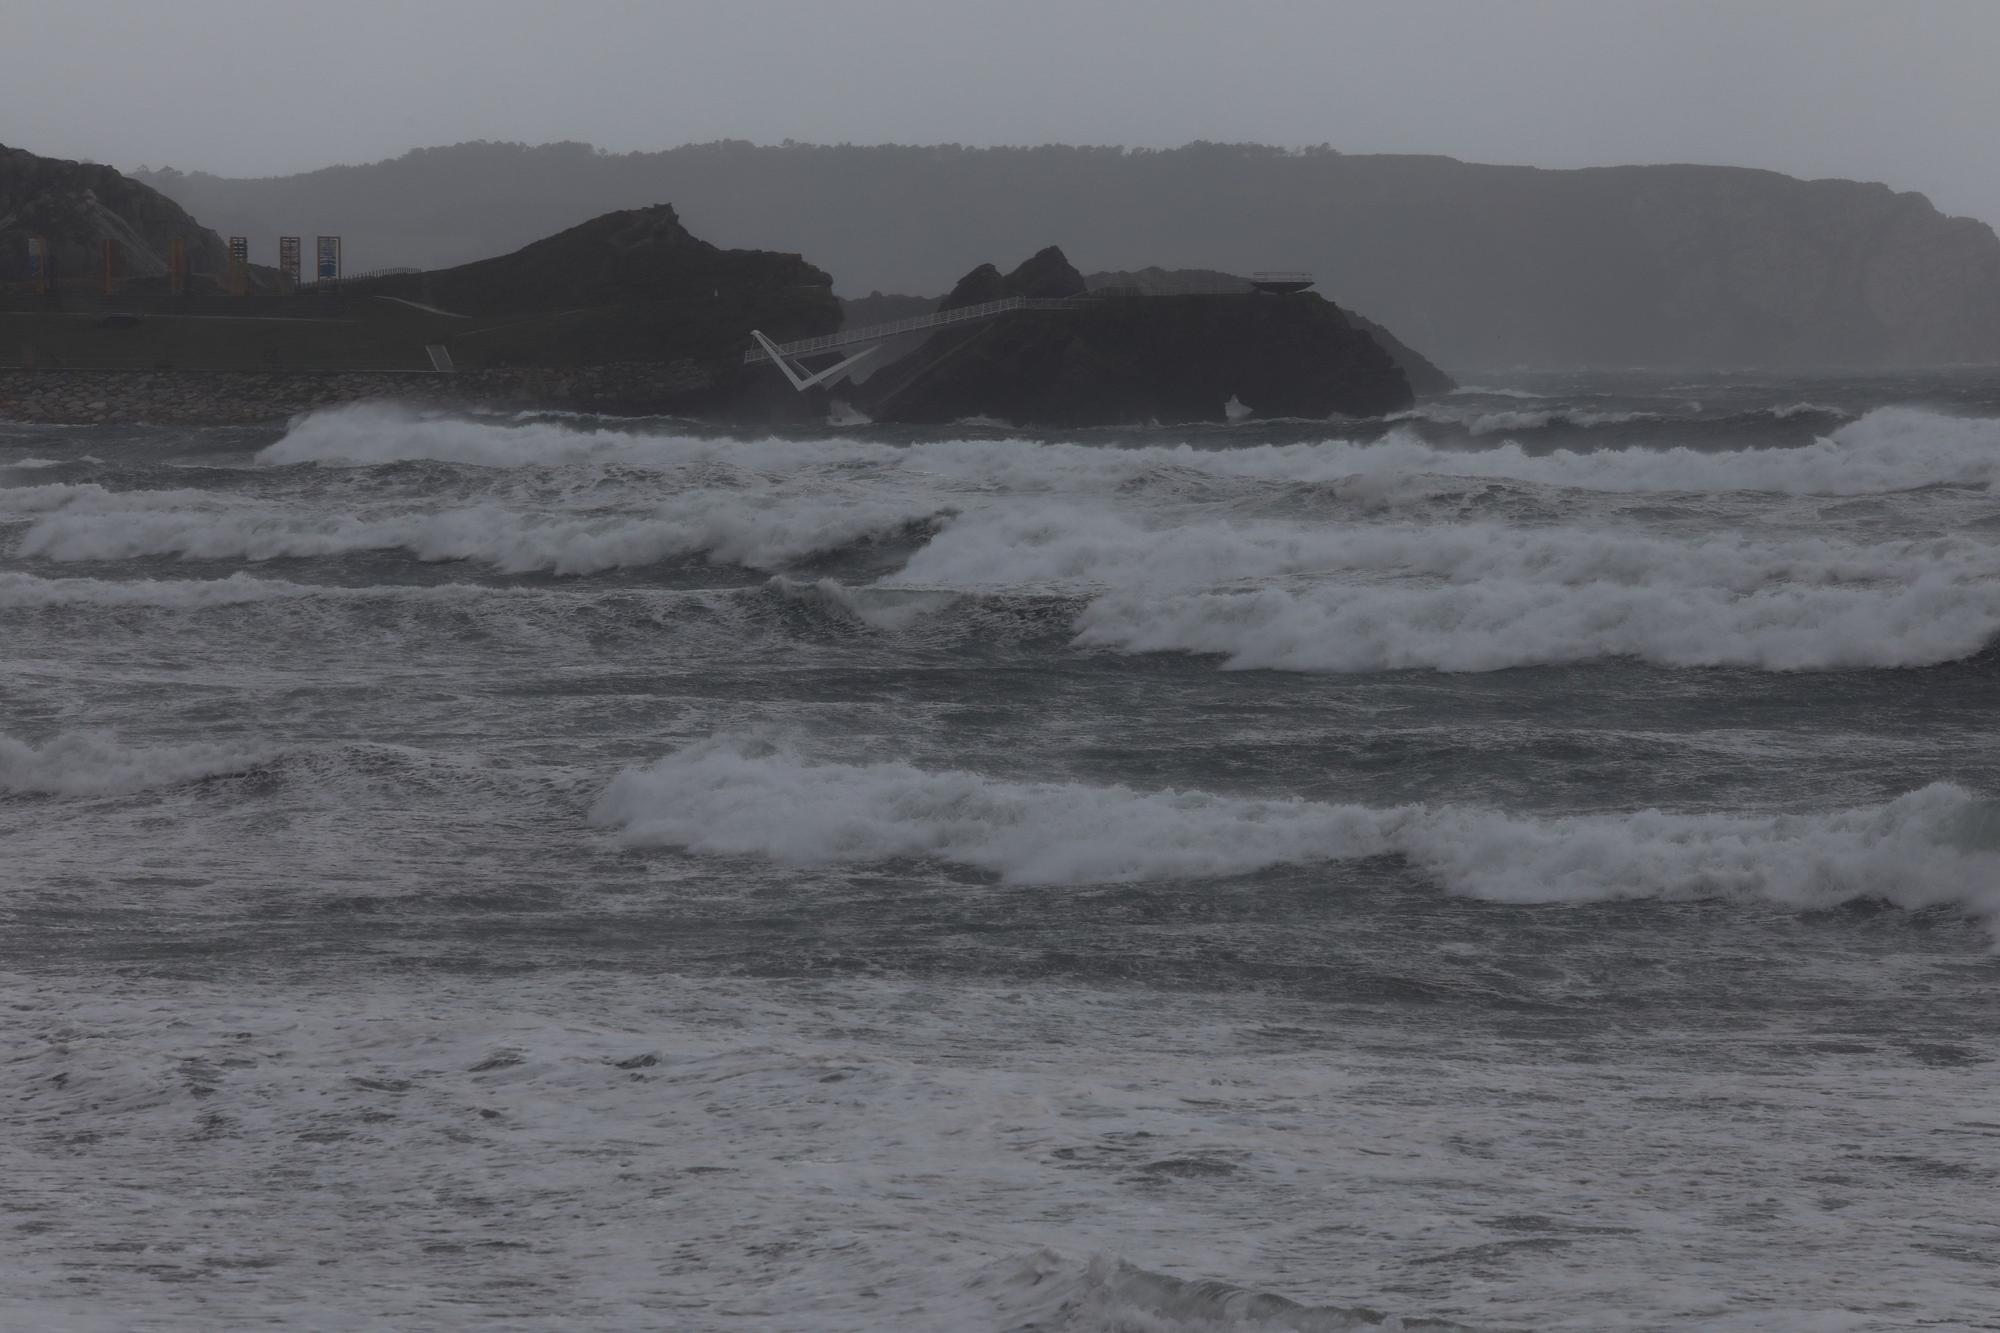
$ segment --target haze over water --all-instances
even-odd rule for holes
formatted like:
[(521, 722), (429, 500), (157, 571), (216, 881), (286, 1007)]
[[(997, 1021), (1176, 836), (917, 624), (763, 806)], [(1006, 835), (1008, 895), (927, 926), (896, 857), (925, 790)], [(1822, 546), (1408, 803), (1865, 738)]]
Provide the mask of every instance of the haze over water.
[(1017, 436), (977, 426), (729, 440), (674, 421), (327, 412), (280, 431), (0, 426), (1, 967), (7, 973), (0, 1325), (43, 1328), (1332, 1329), (1431, 1319), (1477, 1328), (1885, 1329), (1990, 1322), (1996, 1281), (1994, 931), (2000, 923), (2000, 377), (1962, 373), (1888, 379), (1540, 376), (1466, 390), (1394, 419)]

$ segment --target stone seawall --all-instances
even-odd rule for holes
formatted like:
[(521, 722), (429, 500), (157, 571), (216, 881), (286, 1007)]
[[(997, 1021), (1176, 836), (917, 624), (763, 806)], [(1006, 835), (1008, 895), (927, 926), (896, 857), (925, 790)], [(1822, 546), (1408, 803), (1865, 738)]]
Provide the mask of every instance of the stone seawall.
[(638, 413), (670, 410), (675, 398), (709, 389), (712, 377), (693, 361), (669, 363), (630, 363), (571, 368), (487, 369), (457, 373), (302, 371), (240, 372), (49, 369), (0, 371), (0, 419), (49, 423), (249, 424), (282, 421), (301, 412), (365, 400), (393, 400), (425, 406), (488, 407)]

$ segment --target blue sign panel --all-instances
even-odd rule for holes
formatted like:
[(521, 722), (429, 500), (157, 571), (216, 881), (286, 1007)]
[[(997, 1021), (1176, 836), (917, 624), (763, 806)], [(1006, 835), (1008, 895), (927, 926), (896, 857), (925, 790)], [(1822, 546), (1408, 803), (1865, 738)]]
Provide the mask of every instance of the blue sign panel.
[(316, 275), (318, 281), (329, 281), (338, 279), (340, 275), (340, 236), (317, 236)]

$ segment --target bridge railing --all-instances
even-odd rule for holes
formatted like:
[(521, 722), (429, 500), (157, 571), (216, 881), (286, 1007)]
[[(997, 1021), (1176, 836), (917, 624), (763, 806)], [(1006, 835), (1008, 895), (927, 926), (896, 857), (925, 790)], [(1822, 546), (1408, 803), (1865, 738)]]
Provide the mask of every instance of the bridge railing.
[[(1094, 298), (1087, 294), (1082, 296), (1058, 298), (1010, 297), (880, 324), (844, 330), (835, 333), (778, 345), (776, 351), (786, 356), (808, 355), (864, 342), (877, 341), (904, 333), (990, 318), (1013, 311), (1027, 309), (1072, 309), (1088, 303)], [(744, 365), (769, 360), (769, 354), (759, 346), (743, 353)]]

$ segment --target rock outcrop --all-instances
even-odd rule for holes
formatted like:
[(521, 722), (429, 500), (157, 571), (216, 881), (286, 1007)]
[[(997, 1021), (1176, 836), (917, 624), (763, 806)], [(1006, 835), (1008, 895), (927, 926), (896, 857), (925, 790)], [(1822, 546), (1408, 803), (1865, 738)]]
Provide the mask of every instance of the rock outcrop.
[(227, 266), (226, 244), (165, 195), (106, 166), (44, 157), (19, 149), (0, 146), (0, 283), (24, 279), (29, 237), (42, 236), (49, 240), (58, 273), (72, 281), (86, 280), (101, 272), (103, 240), (116, 241), (121, 276), (165, 275), (172, 239), (183, 239), (192, 273), (222, 274)]
[[(1214, 270), (1196, 269), (1167, 270), (1156, 266), (1138, 270), (1098, 272), (1085, 276), (1086, 285), (1092, 290), (1125, 289), (1148, 295), (1249, 293), (1253, 288), (1249, 278)], [(1421, 397), (1447, 394), (1459, 387), (1456, 381), (1434, 363), (1396, 337), (1389, 329), (1349, 308), (1343, 312), (1351, 323), (1369, 333), (1402, 369), (1414, 393)]]
[(1353, 325), (1371, 336), (1403, 372), (1413, 392), (1421, 398), (1451, 393), (1459, 387), (1456, 380), (1420, 353), (1403, 342), (1384, 326), (1349, 309), (1344, 312)]
[[(1257, 416), (1323, 418), (1334, 414), (1377, 415), (1407, 407), (1414, 400), (1407, 378), (1384, 349), (1332, 304), (1312, 294), (1151, 296), (1108, 292), (1061, 310), (1021, 310), (969, 327), (945, 327), (922, 346), (854, 387), (855, 403), (878, 421), (933, 424), (982, 415), (1026, 426), (1061, 427), (1227, 419), (1233, 401)], [(1012, 295), (1075, 296), (1086, 289), (1081, 275), (1051, 246), (1008, 275), (986, 264), (965, 277), (939, 307), (947, 309)]]

